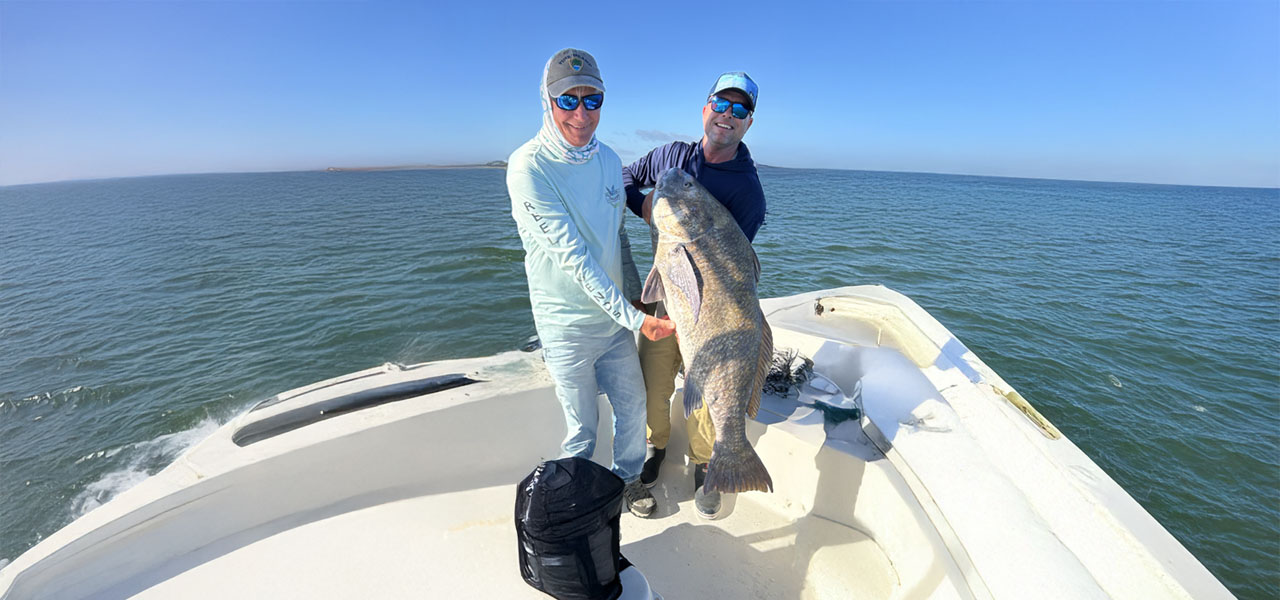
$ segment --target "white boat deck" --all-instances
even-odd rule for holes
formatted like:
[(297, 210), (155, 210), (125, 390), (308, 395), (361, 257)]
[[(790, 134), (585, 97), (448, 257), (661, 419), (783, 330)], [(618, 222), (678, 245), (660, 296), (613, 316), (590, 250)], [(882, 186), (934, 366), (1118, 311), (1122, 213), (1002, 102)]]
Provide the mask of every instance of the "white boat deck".
[[(155, 584), (135, 596), (144, 599), (208, 597), (260, 598), (547, 598), (525, 584), (514, 566), (516, 543), (512, 522), (513, 484), (400, 500), (348, 512), (280, 532), (208, 559), (193, 557), (195, 565), (175, 578)], [(692, 598), (888, 598), (895, 584), (887, 579), (892, 570), (876, 543), (851, 529), (809, 516), (796, 522), (746, 498), (737, 501), (731, 518), (708, 522), (692, 516), (692, 503), (687, 499), (674, 506), (664, 498), (662, 515), (654, 520), (622, 516), (622, 553), (646, 574), (653, 589), (668, 599)], [(672, 494), (688, 497), (688, 484)], [(131, 592), (141, 586), (128, 584), (118, 591)]]

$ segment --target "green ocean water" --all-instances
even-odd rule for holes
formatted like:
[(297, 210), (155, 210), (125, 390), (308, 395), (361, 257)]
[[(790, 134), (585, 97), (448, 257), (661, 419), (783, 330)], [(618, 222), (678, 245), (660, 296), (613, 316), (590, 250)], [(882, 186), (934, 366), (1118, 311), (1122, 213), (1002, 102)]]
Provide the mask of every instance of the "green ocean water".
[[(184, 449), (254, 403), (277, 392), (389, 361), (408, 363), (509, 351), (533, 335), (519, 245), (500, 169), (192, 175), (0, 187), (0, 558), (15, 557), (74, 518), (163, 467)], [(770, 213), (755, 242), (763, 265), (762, 297), (854, 284), (883, 284), (913, 297), (1016, 388), (1131, 494), (1241, 598), (1274, 598), (1280, 588), (1280, 191), (993, 178), (896, 173), (761, 168)], [(638, 219), (628, 221), (640, 263), (648, 264), (647, 235)]]

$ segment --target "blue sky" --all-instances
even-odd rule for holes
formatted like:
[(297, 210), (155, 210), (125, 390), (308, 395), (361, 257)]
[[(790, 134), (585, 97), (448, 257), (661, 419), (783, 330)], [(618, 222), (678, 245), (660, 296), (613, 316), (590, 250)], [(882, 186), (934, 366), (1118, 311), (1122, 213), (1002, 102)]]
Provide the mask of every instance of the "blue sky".
[(501, 2), (398, 3), (380, 2), (20, 2), (0, 0), (0, 185), (71, 179), (196, 172), (304, 170), (338, 166), (469, 163), (503, 159), (540, 126), (538, 80), (547, 57), (566, 45), (584, 48), (597, 56), (609, 91), (597, 135), (628, 161), (666, 141), (701, 137), (700, 108), (712, 80), (723, 70), (746, 70), (762, 87), (755, 123), (746, 138), (757, 161), (768, 165), (1210, 185), (1280, 187), (1280, 1), (1190, 2), (719, 2), (715, 3)]

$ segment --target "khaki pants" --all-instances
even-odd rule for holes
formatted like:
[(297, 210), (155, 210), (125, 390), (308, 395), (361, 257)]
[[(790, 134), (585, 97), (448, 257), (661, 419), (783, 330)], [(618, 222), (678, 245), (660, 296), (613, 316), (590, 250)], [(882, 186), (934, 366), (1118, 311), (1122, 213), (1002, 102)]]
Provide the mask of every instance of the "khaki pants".
[[(675, 382), (682, 360), (676, 337), (671, 336), (655, 342), (641, 336), (639, 346), (639, 355), (646, 391), (648, 439), (656, 448), (665, 449), (669, 441), (671, 432), (671, 411)], [(692, 462), (702, 464), (709, 462), (715, 437), (714, 427), (708, 411), (708, 407), (705, 402), (702, 407), (694, 411), (686, 421), (686, 429), (689, 441), (689, 455)], [(675, 401), (678, 410), (683, 411), (683, 398), (677, 397)]]

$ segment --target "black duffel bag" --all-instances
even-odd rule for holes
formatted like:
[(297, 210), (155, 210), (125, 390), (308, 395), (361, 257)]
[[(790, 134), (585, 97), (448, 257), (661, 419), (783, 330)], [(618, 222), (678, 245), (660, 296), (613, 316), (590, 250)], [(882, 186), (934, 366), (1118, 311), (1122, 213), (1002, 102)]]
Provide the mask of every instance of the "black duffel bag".
[(620, 516), (623, 481), (607, 469), (587, 459), (572, 457), (542, 463), (517, 486), (515, 517), (521, 574), (529, 585), (559, 600), (616, 600), (622, 591), (618, 573), (630, 564), (620, 554)]

